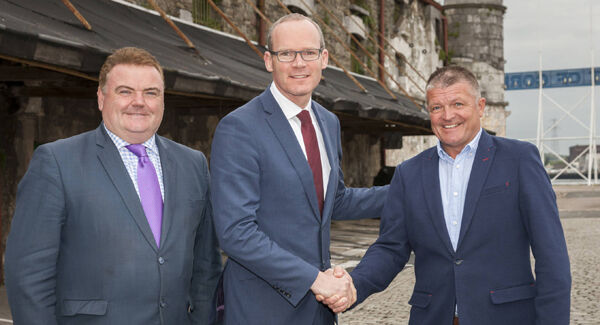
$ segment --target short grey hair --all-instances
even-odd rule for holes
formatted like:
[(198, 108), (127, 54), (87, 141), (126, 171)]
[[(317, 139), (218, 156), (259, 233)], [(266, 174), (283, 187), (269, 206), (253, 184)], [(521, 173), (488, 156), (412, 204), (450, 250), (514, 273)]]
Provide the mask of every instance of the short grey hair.
[(459, 82), (467, 82), (471, 87), (473, 95), (478, 101), (481, 97), (481, 91), (480, 86), (476, 78), (471, 71), (463, 67), (455, 65), (451, 65), (443, 67), (437, 69), (432, 73), (427, 82), (426, 91), (435, 88), (447, 88)]
[(315, 21), (308, 17), (297, 13), (291, 13), (280, 18), (274, 23), (270, 26), (267, 36), (267, 50), (273, 50), (272, 38), (272, 34), (275, 28), (282, 23), (289, 21), (297, 21), (304, 20), (308, 21), (313, 24), (316, 28), (319, 34), (320, 40), (320, 48), (323, 49), (325, 45), (323, 34), (321, 29), (319, 25)]

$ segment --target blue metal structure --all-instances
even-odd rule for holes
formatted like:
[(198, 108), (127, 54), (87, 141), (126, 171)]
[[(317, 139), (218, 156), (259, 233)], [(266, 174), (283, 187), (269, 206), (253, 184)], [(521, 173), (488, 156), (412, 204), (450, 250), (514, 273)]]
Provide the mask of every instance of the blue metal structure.
[[(590, 68), (582, 68), (579, 69), (546, 70), (542, 72), (543, 88), (559, 88), (568, 87), (591, 86), (591, 73)], [(518, 90), (539, 89), (539, 71), (530, 71), (528, 72), (523, 72), (505, 73), (505, 91)], [(596, 67), (594, 70), (594, 81), (596, 86), (600, 85), (600, 67)]]

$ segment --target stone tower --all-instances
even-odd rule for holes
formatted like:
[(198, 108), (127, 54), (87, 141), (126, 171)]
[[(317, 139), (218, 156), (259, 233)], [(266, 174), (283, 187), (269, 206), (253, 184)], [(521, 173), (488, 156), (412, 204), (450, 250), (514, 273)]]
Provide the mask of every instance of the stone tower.
[(501, 0), (445, 0), (444, 11), (448, 21), (448, 53), (451, 58), (451, 63), (465, 67), (474, 73), (478, 79), (482, 90), (482, 94), (487, 100), (486, 111), (481, 123), (484, 128), (495, 132), (500, 136), (506, 136), (506, 119), (509, 114), (504, 108), (508, 105), (504, 100), (504, 63), (503, 40), (503, 16), (506, 9), (503, 5)]

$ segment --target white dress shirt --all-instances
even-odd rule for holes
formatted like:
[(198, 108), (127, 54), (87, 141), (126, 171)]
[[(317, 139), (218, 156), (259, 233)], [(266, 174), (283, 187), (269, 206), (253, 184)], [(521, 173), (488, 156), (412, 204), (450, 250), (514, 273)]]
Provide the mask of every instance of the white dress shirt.
[(323, 183), (323, 188), (324, 196), (326, 196), (328, 181), (331, 169), (321, 131), (315, 115), (311, 107), (312, 100), (309, 101), (306, 107), (302, 108), (297, 105), (284, 96), (273, 83), (271, 83), (270, 90), (276, 101), (279, 105), (287, 119), (306, 158), (306, 151), (301, 130), (301, 121), (297, 116), (303, 109), (309, 111), (316, 134), (318, 143), (322, 167)]

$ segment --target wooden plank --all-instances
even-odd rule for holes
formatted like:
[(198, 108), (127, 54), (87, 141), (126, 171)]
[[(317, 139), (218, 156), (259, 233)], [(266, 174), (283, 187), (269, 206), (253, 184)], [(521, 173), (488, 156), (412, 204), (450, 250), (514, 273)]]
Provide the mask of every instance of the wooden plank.
[(0, 66), (0, 82), (30, 81), (61, 81), (65, 80), (69, 76), (64, 74), (52, 71), (37, 68), (14, 66)]

